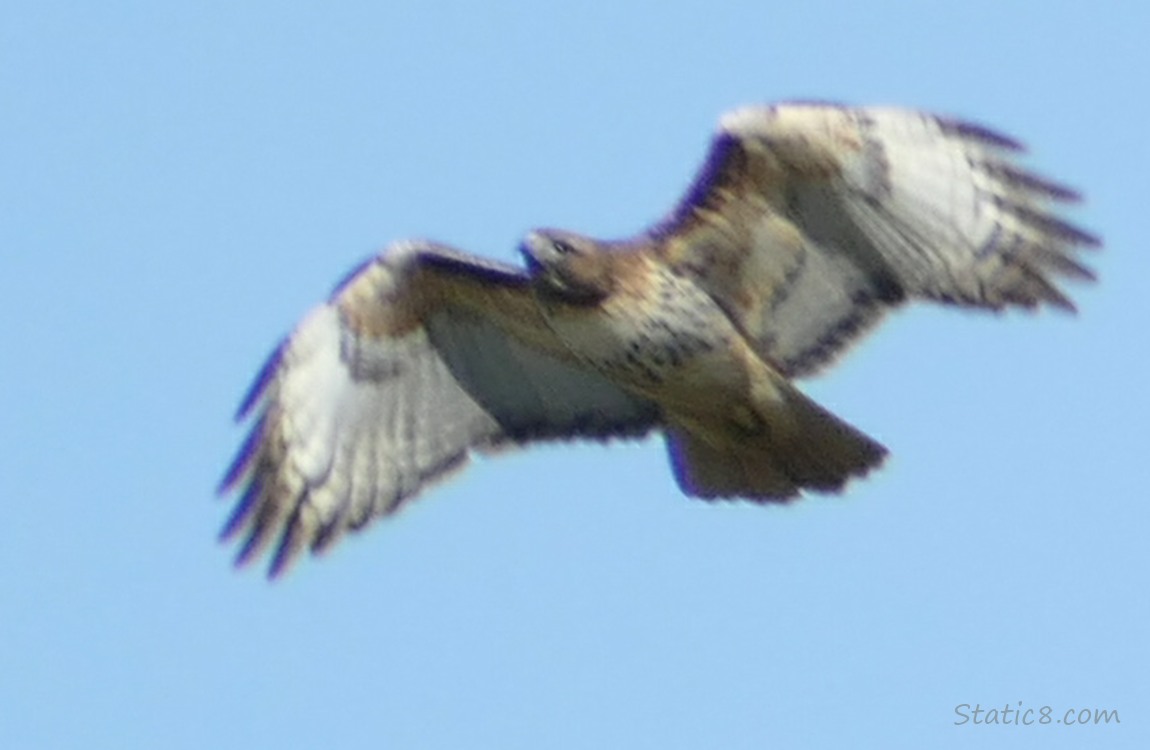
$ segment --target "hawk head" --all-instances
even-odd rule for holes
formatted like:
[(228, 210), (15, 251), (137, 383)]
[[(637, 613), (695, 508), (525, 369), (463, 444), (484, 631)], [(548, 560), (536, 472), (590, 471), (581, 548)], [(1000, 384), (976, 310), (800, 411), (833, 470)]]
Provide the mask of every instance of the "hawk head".
[(520, 245), (520, 251), (524, 257), (536, 291), (543, 297), (577, 305), (596, 305), (610, 295), (614, 287), (609, 253), (593, 239), (563, 230), (541, 229), (529, 232)]

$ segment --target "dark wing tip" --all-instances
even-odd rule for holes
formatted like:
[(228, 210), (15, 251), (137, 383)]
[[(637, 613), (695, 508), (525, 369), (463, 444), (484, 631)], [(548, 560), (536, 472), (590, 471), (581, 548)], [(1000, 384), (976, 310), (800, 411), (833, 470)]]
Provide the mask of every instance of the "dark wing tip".
[(1086, 266), (1070, 255), (1053, 250), (1040, 249), (1036, 260), (1052, 269), (1052, 271), (1072, 279), (1085, 282), (1093, 282), (1097, 280), (1097, 275), (1094, 270)]
[(276, 346), (265, 360), (241, 401), (234, 415), (234, 420), (238, 422), (246, 418), (252, 409), (260, 400), (273, 380), (280, 365), (289, 340), (286, 336)]
[(269, 564), (266, 575), (269, 580), (274, 580), (285, 574), (291, 565), (298, 557), (306, 545), (306, 537), (304, 525), (300, 516), (303, 503), (296, 507), (281, 534)]
[(940, 128), (943, 132), (962, 139), (1009, 151), (1025, 152), (1025, 146), (1019, 141), (996, 130), (968, 121), (958, 119), (939, 117), (937, 121)]
[(1029, 206), (1015, 204), (1007, 207), (1009, 211), (1025, 222), (1046, 235), (1059, 241), (1084, 248), (1095, 249), (1101, 247), (1102, 241), (1100, 237), (1069, 222)]
[(1072, 203), (1081, 202), (1082, 196), (1080, 192), (1068, 186), (1038, 175), (1009, 163), (1003, 162), (990, 162), (985, 165), (987, 171), (1008, 185), (1033, 193), (1050, 200)]
[(235, 487), (239, 481), (247, 472), (259, 450), (264, 436), (267, 416), (265, 412), (249, 431), (244, 441), (224, 473), (216, 489), (217, 495), (224, 495)]
[(216, 537), (220, 543), (227, 543), (246, 531), (246, 535), (234, 557), (233, 563), (236, 568), (246, 567), (262, 554), (272, 540), (277, 537), (275, 548), (271, 555), (267, 573), (268, 579), (275, 579), (285, 573), (306, 545), (308, 535), (307, 530), (300, 517), (303, 502), (298, 502), (285, 522), (282, 508), (269, 493), (263, 480), (257, 476), (252, 478)]
[(235, 556), (233, 565), (237, 568), (242, 568), (249, 564), (263, 547), (266, 541), (265, 534), (261, 533), (257, 529), (253, 529), (248, 535)]
[(253, 477), (236, 503), (232, 511), (219, 532), (218, 539), (221, 543), (229, 541), (247, 524), (248, 520), (258, 504), (262, 494), (262, 481), (257, 477)]
[(1072, 299), (1053, 284), (1040, 275), (1036, 277), (1035, 284), (1038, 290), (1039, 296), (1038, 301), (1046, 303), (1055, 309), (1070, 314), (1077, 314), (1078, 310)]
[(260, 498), (263, 502), (254, 509), (254, 517), (248, 512), (249, 520), (242, 524), (248, 528), (248, 533), (234, 560), (234, 564), (237, 568), (246, 566), (254, 560), (265, 548), (280, 527), (278, 510), (268, 498)]
[(298, 505), (298, 499), (285, 494), (285, 488), (276, 481), (275, 477), (255, 474), (220, 533), (221, 541), (228, 541), (242, 533), (247, 535), (234, 558), (234, 566), (243, 567), (260, 555), (272, 538), (284, 532), (285, 526), (284, 521), (289, 512)]

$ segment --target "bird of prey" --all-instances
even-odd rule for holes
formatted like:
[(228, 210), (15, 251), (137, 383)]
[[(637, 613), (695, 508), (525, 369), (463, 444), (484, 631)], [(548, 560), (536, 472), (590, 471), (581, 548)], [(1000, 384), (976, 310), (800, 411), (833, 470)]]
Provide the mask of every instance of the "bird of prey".
[(788, 103), (735, 109), (722, 117), (705, 162), (683, 198), (665, 219), (633, 237), (607, 242), (551, 228), (531, 231), (520, 246), (525, 268), (490, 262), (430, 241), (399, 241), (355, 271), (283, 341), (262, 369), (238, 411), (255, 422), (220, 487), (241, 493), (221, 536), (242, 538), (237, 561), (249, 561), (275, 540), (269, 571), (275, 576), (305, 548), (322, 551), (346, 533), (390, 513), (466, 462), (469, 454), (549, 440), (634, 438), (662, 430), (677, 483), (690, 497), (785, 501), (805, 491), (834, 492), (882, 462), (886, 448), (807, 398), (791, 381), (817, 373), (891, 309), (912, 298), (993, 310), (1047, 306), (1074, 310), (1057, 277), (1092, 279), (1079, 252), (1100, 242), (1059, 215), (1057, 207), (1079, 197), (1073, 190), (1021, 168), (1019, 142), (976, 124), (906, 109)]

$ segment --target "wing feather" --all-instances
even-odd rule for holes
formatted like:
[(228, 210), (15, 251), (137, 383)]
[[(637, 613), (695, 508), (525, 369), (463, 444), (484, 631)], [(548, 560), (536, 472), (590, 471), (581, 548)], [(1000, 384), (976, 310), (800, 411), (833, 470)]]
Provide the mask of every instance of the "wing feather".
[(525, 275), (517, 269), (471, 257), (432, 243), (399, 243), (343, 281), (328, 302), (311, 312), (266, 363), (240, 407), (241, 416), (257, 410), (251, 432), (224, 477), (220, 490), (240, 489), (240, 497), (221, 534), (225, 538), (242, 537), (237, 562), (252, 560), (272, 544), (270, 572), (277, 575), (305, 549), (327, 549), (347, 531), (360, 528), (376, 517), (392, 514), (429, 483), (440, 480), (465, 463), (470, 452), (531, 440), (639, 436), (657, 425), (660, 413), (652, 403), (630, 396), (574, 359), (541, 319)]
[(889, 108), (850, 108), (825, 104), (790, 104), (738, 109), (724, 116), (704, 167), (671, 217), (653, 230), (673, 262), (694, 272), (764, 354), (789, 376), (808, 375), (824, 365), (881, 318), (882, 312), (910, 297), (994, 310), (1045, 305), (1074, 310), (1073, 302), (1057, 284), (1059, 277), (1093, 280), (1093, 272), (1081, 261), (1080, 252), (1101, 242), (1060, 215), (1060, 206), (1079, 200), (1077, 191), (1020, 167), (1016, 159), (1022, 147), (1016, 140), (979, 125), (909, 110)]

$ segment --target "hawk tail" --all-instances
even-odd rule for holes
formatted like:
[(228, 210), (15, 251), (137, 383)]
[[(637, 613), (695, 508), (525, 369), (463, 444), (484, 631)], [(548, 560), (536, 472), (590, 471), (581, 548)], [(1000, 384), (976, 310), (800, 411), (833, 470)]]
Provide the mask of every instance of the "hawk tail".
[(763, 423), (757, 429), (749, 430), (727, 424), (721, 427), (694, 421), (670, 418), (666, 433), (672, 463), (678, 483), (687, 494), (704, 498), (740, 497), (758, 501), (783, 501), (794, 498), (802, 490), (837, 493), (852, 476), (861, 476), (880, 464), (888, 451), (879, 443), (837, 417), (781, 379), (773, 384), (781, 398), (762, 410)]

